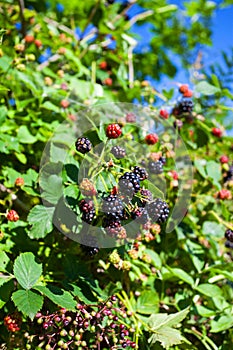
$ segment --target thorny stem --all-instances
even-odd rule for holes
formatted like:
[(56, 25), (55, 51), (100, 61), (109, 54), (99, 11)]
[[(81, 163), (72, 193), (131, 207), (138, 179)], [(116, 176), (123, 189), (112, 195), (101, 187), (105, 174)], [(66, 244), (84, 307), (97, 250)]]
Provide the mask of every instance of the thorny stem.
[(26, 22), (25, 24), (24, 9), (25, 9), (24, 0), (18, 0), (19, 7), (20, 11), (20, 15), (22, 27), (21, 31), (23, 36), (27, 35), (26, 34), (26, 25), (25, 27)]

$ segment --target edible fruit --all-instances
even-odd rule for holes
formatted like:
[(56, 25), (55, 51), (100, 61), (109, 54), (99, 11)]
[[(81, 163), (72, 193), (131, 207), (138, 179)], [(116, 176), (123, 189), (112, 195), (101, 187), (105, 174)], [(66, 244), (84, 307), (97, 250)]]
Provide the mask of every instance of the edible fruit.
[(126, 152), (125, 149), (119, 146), (114, 146), (113, 148), (112, 146), (111, 153), (118, 159), (124, 158), (126, 156)]
[(217, 137), (221, 137), (223, 133), (221, 129), (215, 127), (213, 128), (212, 129), (212, 134)]
[(159, 198), (156, 198), (153, 202), (148, 205), (148, 212), (149, 216), (152, 220), (153, 221), (157, 223), (162, 223), (166, 221), (168, 217), (169, 213), (169, 208), (166, 202)]
[(155, 162), (152, 161), (148, 163), (149, 172), (151, 172), (153, 174), (161, 174), (163, 171), (163, 164), (160, 160)]
[(145, 142), (149, 145), (153, 145), (157, 143), (159, 139), (158, 135), (154, 133), (153, 133), (146, 135), (145, 140)]
[(119, 186), (120, 192), (124, 195), (133, 197), (132, 196), (139, 191), (140, 187), (140, 181), (138, 176), (132, 172), (126, 172), (120, 177), (119, 182)]
[(122, 132), (121, 128), (119, 124), (111, 124), (109, 125), (108, 125), (106, 130), (106, 134), (109, 139), (114, 139), (119, 137), (122, 133)]
[(7, 212), (6, 217), (8, 221), (15, 222), (19, 220), (19, 216), (18, 214), (15, 210), (11, 210)]
[(142, 181), (148, 178), (148, 174), (146, 170), (147, 169), (142, 168), (138, 166), (135, 166), (133, 170), (133, 173), (137, 175), (141, 181)]
[(84, 154), (90, 151), (92, 147), (92, 144), (90, 140), (86, 137), (80, 137), (82, 138), (78, 138), (75, 143), (76, 150), (81, 153)]
[(228, 228), (225, 232), (225, 237), (228, 241), (233, 242), (233, 230), (229, 229)]

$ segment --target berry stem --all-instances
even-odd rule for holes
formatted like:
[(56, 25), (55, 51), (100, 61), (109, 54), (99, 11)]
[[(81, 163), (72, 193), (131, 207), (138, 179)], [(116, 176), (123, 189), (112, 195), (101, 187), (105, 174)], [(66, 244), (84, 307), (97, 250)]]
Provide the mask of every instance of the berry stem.
[(233, 226), (225, 221), (221, 218), (213, 211), (212, 210), (208, 213), (215, 217), (218, 221), (219, 222), (221, 223), (228, 228), (232, 230), (233, 230)]

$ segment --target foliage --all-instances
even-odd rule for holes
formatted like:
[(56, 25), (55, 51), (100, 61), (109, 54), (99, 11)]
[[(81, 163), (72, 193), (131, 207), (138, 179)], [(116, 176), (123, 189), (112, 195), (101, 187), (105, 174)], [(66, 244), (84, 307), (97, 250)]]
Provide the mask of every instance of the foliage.
[[(193, 98), (187, 98), (178, 91), (183, 82), (174, 82), (174, 87), (160, 91), (157, 84), (164, 74), (174, 78), (178, 68), (175, 63), (178, 56), (184, 69), (189, 69), (198, 51), (211, 43), (211, 18), (218, 6), (214, 1), (191, 1), (184, 3), (184, 9), (162, 0), (149, 2), (142, 0), (137, 2), (142, 8), (136, 11), (133, 1), (70, 1), (51, 1), (49, 7), (46, 2), (25, 1), (25, 9), (12, 1), (3, 2), (1, 7), (0, 86), (0, 150), (1, 158), (0, 191), (1, 224), (0, 239), (0, 341), (7, 349), (54, 348), (71, 348), (90, 349), (92, 345), (100, 349), (122, 349), (125, 341), (120, 335), (119, 327), (111, 327), (113, 317), (130, 329), (128, 348), (149, 349), (229, 349), (233, 339), (232, 327), (233, 323), (232, 302), (233, 294), (232, 243), (224, 238), (226, 229), (233, 230), (232, 184), (233, 180), (232, 158), (233, 142), (222, 125), (232, 109), (227, 102), (232, 96), (228, 84), (221, 80), (221, 69), (214, 67), (200, 79), (193, 79)], [(170, 233), (165, 224), (158, 222), (148, 227), (125, 220), (134, 234), (129, 240), (121, 240), (114, 246), (94, 242), (97, 254), (91, 257), (77, 234), (88, 228), (81, 221), (80, 200), (86, 198), (78, 178), (88, 170), (99, 196), (109, 194), (119, 186), (120, 176), (134, 166), (148, 166), (148, 161), (161, 161), (161, 156), (167, 156), (163, 174), (153, 174), (140, 183), (141, 188), (132, 201), (131, 210), (142, 208), (143, 199), (140, 190), (150, 190), (154, 198), (160, 198), (169, 204), (171, 223), (176, 216), (184, 219)], [(83, 129), (88, 130), (84, 136), (91, 140), (94, 150), (85, 155), (75, 150), (75, 141)], [(150, 43), (145, 47), (136, 46), (138, 38), (133, 29), (147, 25), (152, 33)], [(158, 142), (151, 145), (146, 144), (144, 125), (148, 122), (148, 132), (154, 133), (159, 122), (166, 127)], [(193, 164), (192, 175), (188, 163), (176, 157), (174, 142), (176, 138), (184, 144)], [(119, 122), (122, 132), (119, 138), (109, 140), (105, 129), (110, 122)], [(114, 166), (108, 161), (112, 146), (121, 146), (125, 148), (127, 156), (121, 159), (111, 156)], [(151, 117), (138, 124), (128, 120), (135, 115), (128, 115), (129, 110), (138, 112), (140, 121), (147, 115)], [(177, 206), (181, 187), (186, 194), (192, 185), (190, 204), (187, 197)], [(96, 317), (97, 309), (103, 312), (98, 326), (91, 324), (91, 317)], [(88, 318), (88, 328), (75, 324), (76, 317)], [(94, 194), (92, 198), (101, 220), (99, 199)], [(145, 105), (139, 108), (132, 103), (135, 99)], [(225, 54), (226, 67), (233, 68)], [(58, 323), (69, 316), (68, 324)], [(49, 347), (54, 339), (61, 344)], [(161, 109), (168, 111), (166, 121)], [(112, 306), (111, 298), (116, 299), (117, 306)], [(44, 326), (52, 319), (51, 329)], [(102, 311), (113, 308), (109, 315)], [(221, 6), (230, 4), (225, 0)], [(188, 108), (184, 101), (189, 101)]]

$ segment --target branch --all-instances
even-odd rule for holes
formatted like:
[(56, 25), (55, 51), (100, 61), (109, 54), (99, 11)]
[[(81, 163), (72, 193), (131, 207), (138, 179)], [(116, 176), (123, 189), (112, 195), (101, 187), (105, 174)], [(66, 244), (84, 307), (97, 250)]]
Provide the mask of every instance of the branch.
[(7, 188), (2, 184), (0, 184), (0, 194), (2, 193), (6, 193), (10, 195), (11, 196), (11, 200), (15, 202), (15, 205), (22, 209), (23, 211), (28, 212), (30, 209), (30, 207), (28, 206), (18, 198), (16, 194), (11, 190)]
[(22, 27), (21, 31), (23, 36), (27, 35), (26, 34), (26, 24), (24, 14), (25, 5), (24, 4), (24, 0), (18, 0), (19, 7), (20, 11), (20, 15)]

